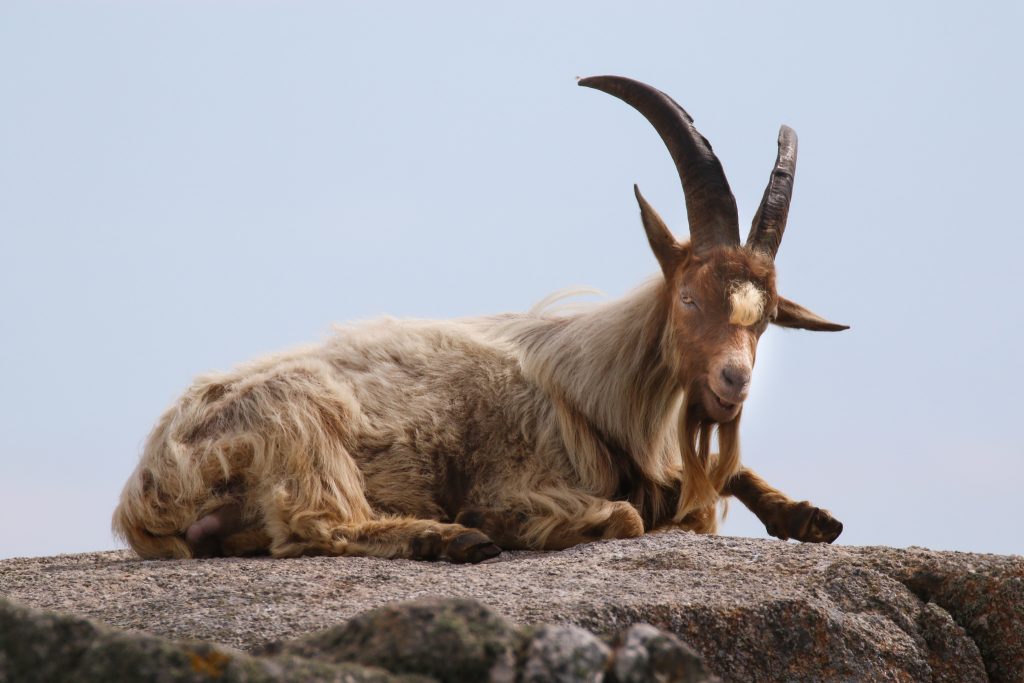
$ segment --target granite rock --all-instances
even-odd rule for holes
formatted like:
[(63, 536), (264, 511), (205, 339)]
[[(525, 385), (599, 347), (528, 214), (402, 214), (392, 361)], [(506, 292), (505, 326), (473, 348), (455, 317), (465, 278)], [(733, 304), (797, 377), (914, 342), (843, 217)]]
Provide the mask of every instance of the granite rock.
[(690, 645), (722, 680), (1024, 681), (1024, 558), (928, 550), (796, 544), (772, 540), (704, 536), (674, 531), (629, 540), (596, 542), (559, 552), (509, 552), (478, 566), (366, 558), (232, 559), (145, 562), (126, 551), (0, 561), (0, 594), (31, 607), (68, 612), (96, 619), (118, 628), (142, 630), (172, 639), (203, 639), (251, 653), (270, 641), (291, 641), (349, 620), (361, 613), (393, 602), (426, 598), (474, 598), (515, 623), (576, 625), (602, 637), (613, 652), (629, 627), (645, 622)]
[(250, 654), (210, 642), (173, 640), (141, 632), (120, 631), (77, 616), (30, 609), (0, 599), (0, 682), (49, 683), (68, 681), (91, 683), (126, 680), (251, 683), (295, 681), (361, 683), (459, 683), (470, 681), (497, 683), (623, 683), (636, 680), (675, 683), (715, 683), (699, 659), (689, 659), (685, 647), (674, 638), (647, 625), (640, 647), (656, 642), (660, 656), (636, 657), (636, 638), (628, 633), (618, 640), (631, 646), (613, 650), (597, 636), (576, 626), (516, 627), (492, 610), (470, 599), (431, 599), (392, 604), (358, 615), (344, 624), (292, 641), (269, 643)]

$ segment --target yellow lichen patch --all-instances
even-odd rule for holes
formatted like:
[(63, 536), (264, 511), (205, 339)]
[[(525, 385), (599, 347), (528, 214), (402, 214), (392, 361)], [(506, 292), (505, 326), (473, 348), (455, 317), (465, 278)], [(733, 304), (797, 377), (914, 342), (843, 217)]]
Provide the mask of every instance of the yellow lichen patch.
[(750, 281), (736, 282), (730, 289), (729, 295), (731, 308), (729, 320), (731, 324), (746, 326), (754, 325), (760, 320), (764, 312), (765, 302), (765, 293)]
[(216, 650), (212, 650), (205, 653), (191, 653), (190, 658), (192, 667), (195, 672), (207, 675), (213, 678), (219, 678), (223, 676), (225, 666), (231, 661), (230, 656)]

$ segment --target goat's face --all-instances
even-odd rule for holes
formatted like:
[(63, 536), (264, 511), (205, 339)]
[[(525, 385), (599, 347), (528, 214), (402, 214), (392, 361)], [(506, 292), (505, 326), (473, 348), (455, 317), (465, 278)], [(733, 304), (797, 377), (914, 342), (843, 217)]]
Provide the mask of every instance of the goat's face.
[(676, 341), (681, 380), (688, 389), (691, 403), (699, 403), (714, 422), (728, 422), (737, 417), (748, 394), (758, 341), (776, 310), (778, 299), (775, 289), (774, 267), (770, 259), (758, 253), (740, 248), (722, 247), (702, 256), (694, 255), (685, 259), (667, 281), (667, 295), (672, 298), (670, 320)]
[(780, 128), (776, 163), (745, 244), (741, 245), (736, 204), (719, 161), (707, 140), (696, 131), (691, 117), (670, 96), (642, 83), (613, 75), (580, 79), (579, 84), (612, 94), (640, 111), (661, 135), (675, 163), (685, 194), (691, 241), (679, 243), (657, 213), (634, 187), (646, 235), (666, 279), (669, 319), (678, 349), (663, 349), (677, 361), (690, 406), (699, 404), (715, 423), (735, 420), (748, 394), (757, 342), (769, 324), (822, 331), (838, 331), (847, 327), (833, 323), (776, 294), (774, 261), (786, 224), (795, 171), (797, 144), (796, 133), (785, 125)]

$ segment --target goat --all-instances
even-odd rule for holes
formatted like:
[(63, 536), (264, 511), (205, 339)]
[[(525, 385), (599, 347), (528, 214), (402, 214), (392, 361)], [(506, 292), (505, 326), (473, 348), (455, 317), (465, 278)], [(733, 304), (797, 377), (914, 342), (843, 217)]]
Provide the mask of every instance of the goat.
[[(481, 562), (507, 549), (559, 549), (598, 539), (634, 537), (669, 527), (716, 533), (720, 499), (739, 497), (777, 538), (832, 543), (843, 527), (828, 511), (790, 499), (740, 464), (738, 428), (759, 338), (769, 325), (827, 331), (845, 329), (776, 294), (774, 259), (787, 221), (797, 153), (797, 135), (784, 125), (779, 132), (777, 160), (745, 245), (740, 244), (736, 205), (720, 163), (683, 108), (657, 89), (623, 77), (599, 76), (578, 81), (623, 100), (644, 115), (666, 143), (683, 185), (691, 240), (680, 243), (634, 185), (644, 230), (662, 273), (623, 298), (569, 314), (542, 311), (446, 321), (379, 320), (341, 329), (323, 344), (266, 357), (226, 373), (202, 375), (158, 421), (114, 513), (113, 530), (144, 558), (172, 558), (264, 554), (280, 557), (318, 554)], [(714, 431), (720, 450), (710, 452)]]

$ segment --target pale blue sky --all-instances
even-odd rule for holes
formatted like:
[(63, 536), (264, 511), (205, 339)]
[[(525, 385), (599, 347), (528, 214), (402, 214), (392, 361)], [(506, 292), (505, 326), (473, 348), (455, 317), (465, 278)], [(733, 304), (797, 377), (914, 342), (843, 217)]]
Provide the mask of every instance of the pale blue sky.
[[(8, 2), (0, 10), (0, 557), (110, 549), (109, 515), (155, 418), (197, 374), (325, 335), (331, 323), (379, 315), (441, 317), (524, 309), (554, 289), (587, 284), (618, 296), (657, 270), (642, 233), (631, 188), (635, 181), (681, 236), (686, 234), (682, 197), (669, 156), (648, 123), (618, 100), (575, 86), (575, 77), (612, 72), (641, 79), (669, 92), (690, 111), (726, 167), (745, 224), (753, 214), (774, 159), (776, 128), (786, 122), (800, 133), (800, 158), (790, 222), (777, 263), (784, 294), (853, 329), (836, 335), (770, 330), (763, 340), (742, 430), (745, 461), (789, 494), (829, 507), (847, 526), (840, 542), (1024, 553), (1024, 438), (1021, 434), (1022, 237), (1024, 12), (1019, 3), (604, 2), (483, 4), (311, 2)], [(764, 535), (759, 522), (735, 503), (724, 534)]]

